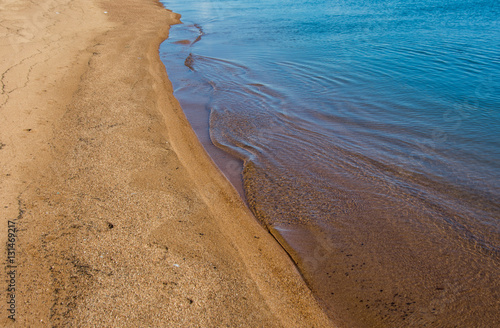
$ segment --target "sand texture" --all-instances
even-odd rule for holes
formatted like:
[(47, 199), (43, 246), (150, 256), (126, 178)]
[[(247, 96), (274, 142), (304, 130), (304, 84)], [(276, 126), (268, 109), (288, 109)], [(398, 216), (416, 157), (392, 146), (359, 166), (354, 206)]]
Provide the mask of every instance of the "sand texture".
[[(154, 0), (91, 1), (87, 0), (0, 0), (0, 64), (1, 80), (0, 111), (0, 242), (6, 246), (8, 221), (15, 222), (17, 229), (15, 248), (16, 321), (8, 319), (6, 285), (2, 285), (0, 327), (330, 327), (330, 323), (287, 255), (269, 233), (257, 223), (234, 189), (216, 168), (197, 140), (176, 100), (158, 53), (159, 44), (167, 37), (169, 25), (178, 22), (178, 16), (166, 10)], [(9, 268), (5, 267), (1, 281), (7, 285)]]

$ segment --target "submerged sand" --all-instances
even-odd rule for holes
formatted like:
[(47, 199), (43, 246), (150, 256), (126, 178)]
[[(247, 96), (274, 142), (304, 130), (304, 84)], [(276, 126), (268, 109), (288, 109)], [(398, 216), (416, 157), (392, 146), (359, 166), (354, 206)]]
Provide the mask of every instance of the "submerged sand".
[[(327, 327), (331, 324), (287, 255), (269, 233), (259, 225), (231, 186), (203, 150), (172, 93), (172, 89), (158, 54), (158, 46), (167, 37), (169, 25), (178, 22), (178, 16), (166, 10), (154, 0), (91, 1), (84, 0), (5, 0), (0, 2), (1, 67), (0, 126), (0, 242), (6, 245), (9, 220), (16, 226), (14, 268), (5, 267), (0, 288), (4, 302), (0, 323), (2, 327), (74, 326), (79, 327), (207, 327), (238, 326)], [(15, 295), (15, 321), (8, 318), (7, 301)], [(8, 292), (8, 273), (14, 270), (15, 292)]]

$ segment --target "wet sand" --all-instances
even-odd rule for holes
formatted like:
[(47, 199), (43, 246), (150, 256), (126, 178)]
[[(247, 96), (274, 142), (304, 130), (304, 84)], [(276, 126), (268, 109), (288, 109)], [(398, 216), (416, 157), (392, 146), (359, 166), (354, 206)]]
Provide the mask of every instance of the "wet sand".
[[(178, 17), (152, 0), (97, 1), (42, 0), (37, 2), (8, 0), (0, 3), (1, 64), (0, 127), (0, 243), (7, 244), (8, 220), (16, 227), (15, 255), (3, 274), (2, 300), (15, 296), (15, 321), (9, 320), (7, 311), (2, 311), (0, 327), (37, 327), (49, 326), (184, 327), (259, 326), (274, 327), (327, 327), (332, 325), (305, 284), (288, 256), (270, 234), (260, 226), (228, 182), (205, 153), (172, 93), (172, 89), (158, 54), (158, 45), (167, 37), (169, 25), (178, 22)], [(7, 278), (13, 279), (16, 291), (7, 293)], [(6, 275), (14, 270), (13, 278)]]

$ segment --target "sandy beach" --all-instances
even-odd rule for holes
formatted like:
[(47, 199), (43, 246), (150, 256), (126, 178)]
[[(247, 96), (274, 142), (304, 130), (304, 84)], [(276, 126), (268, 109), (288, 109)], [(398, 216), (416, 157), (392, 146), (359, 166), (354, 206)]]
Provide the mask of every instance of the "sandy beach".
[(169, 25), (177, 23), (180, 18), (153, 0), (96, 1), (72, 0), (1, 0), (0, 5), (0, 58), (1, 84), (0, 107), (0, 242), (5, 246), (0, 326), (5, 327), (282, 327), (328, 327), (332, 325), (288, 256), (270, 234), (257, 222), (231, 185), (216, 168), (197, 139), (172, 92), (172, 88), (158, 54), (158, 46), (168, 35)]

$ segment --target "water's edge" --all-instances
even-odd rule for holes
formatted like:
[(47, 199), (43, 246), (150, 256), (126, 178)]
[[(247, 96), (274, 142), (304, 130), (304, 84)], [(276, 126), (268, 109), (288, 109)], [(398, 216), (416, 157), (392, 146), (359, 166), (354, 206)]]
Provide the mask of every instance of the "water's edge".
[[(219, 169), (239, 192), (260, 224), (264, 226), (294, 262), (309, 287), (334, 319), (342, 318), (343, 324), (350, 326), (385, 326), (411, 322), (415, 325), (442, 324), (449, 322), (465, 323), (480, 317), (485, 322), (491, 321), (492, 311), (484, 310), (483, 304), (495, 297), (498, 251), (495, 245), (495, 230), (480, 230), (486, 220), (470, 226), (467, 216), (492, 212), (496, 210), (491, 198), (494, 194), (486, 195), (478, 208), (485, 213), (471, 211), (460, 200), (475, 204), (474, 192), (449, 184), (438, 175), (427, 176), (408, 167), (411, 162), (399, 166), (391, 161), (383, 162), (358, 153), (351, 148), (341, 149), (344, 145), (366, 147), (361, 144), (348, 145), (359, 130), (348, 120), (333, 121), (335, 127), (346, 133), (310, 152), (321, 156), (322, 147), (336, 159), (329, 163), (339, 169), (329, 173), (324, 166), (314, 172), (325, 181), (330, 181), (333, 187), (316, 180), (300, 181), (302, 167), (281, 157), (278, 170), (270, 171), (273, 159), (260, 157), (260, 150), (269, 146), (270, 131), (281, 137), (288, 137), (287, 125), (266, 120), (266, 114), (255, 109), (263, 104), (253, 98), (262, 96), (274, 106), (276, 98), (259, 79), (248, 78), (250, 69), (237, 62), (191, 53), (191, 45), (200, 45), (205, 35), (203, 23), (189, 22), (195, 37), (174, 41), (181, 46), (179, 57), (184, 65), (168, 72), (181, 80), (176, 95), (196, 134)], [(401, 146), (424, 144), (427, 131), (414, 131), (409, 125), (408, 140), (401, 140)], [(313, 211), (312, 224), (295, 211), (308, 202), (319, 207), (303, 207)], [(376, 132), (398, 132), (371, 125), (369, 113), (360, 111), (358, 117)], [(311, 161), (305, 143), (297, 145), (299, 160)], [(236, 80), (216, 80), (222, 70), (233, 70)], [(452, 314), (468, 308), (473, 302), (475, 307), (463, 317), (457, 318)], [(227, 86), (241, 98), (233, 101), (224, 90)], [(289, 156), (297, 149), (288, 148)], [(223, 130), (230, 123), (232, 131)], [(468, 289), (477, 291), (473, 294), (467, 294)], [(246, 76), (246, 80), (239, 80), (241, 74)], [(427, 161), (423, 156), (416, 161)], [(350, 106), (347, 110), (362, 108)], [(262, 115), (254, 121), (253, 115)], [(451, 168), (450, 175), (458, 173)], [(292, 72), (297, 66), (289, 65)]]

